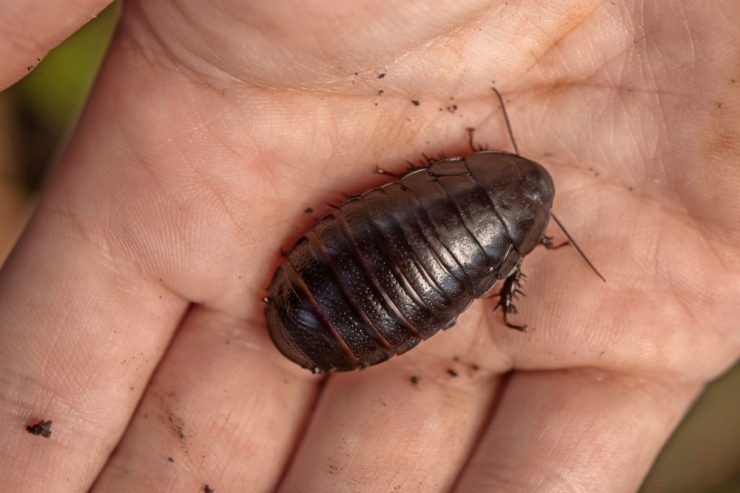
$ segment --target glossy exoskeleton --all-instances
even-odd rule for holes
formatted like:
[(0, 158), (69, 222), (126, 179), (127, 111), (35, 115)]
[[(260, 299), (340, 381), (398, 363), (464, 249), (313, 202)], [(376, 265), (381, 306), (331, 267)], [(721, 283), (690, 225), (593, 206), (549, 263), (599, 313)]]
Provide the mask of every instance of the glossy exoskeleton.
[[(399, 180), (365, 192), (344, 202), (338, 209), (320, 219), (315, 226), (297, 241), (276, 271), (268, 289), (266, 315), (270, 336), (279, 350), (292, 361), (315, 372), (346, 371), (373, 365), (409, 350), (441, 329), (449, 328), (474, 299), (483, 296), (499, 279), (506, 279), (499, 301), (505, 316), (514, 309), (510, 302), (518, 284), (520, 262), (544, 239), (554, 195), (554, 185), (549, 173), (539, 164), (518, 155), (499, 151), (480, 151), (463, 157), (440, 160), (402, 176)], [(523, 328), (507, 322), (510, 327)]]

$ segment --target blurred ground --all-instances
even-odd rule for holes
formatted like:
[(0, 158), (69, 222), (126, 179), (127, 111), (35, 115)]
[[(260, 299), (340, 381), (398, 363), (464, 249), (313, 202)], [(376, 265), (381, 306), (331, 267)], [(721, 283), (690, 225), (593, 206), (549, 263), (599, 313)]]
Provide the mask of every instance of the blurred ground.
[(641, 493), (740, 493), (740, 365), (736, 365), (733, 369), (711, 384), (694, 406), (665, 447), (641, 489)]
[(6, 257), (15, 242), (29, 215), (32, 198), (32, 194), (21, 185), (16, 146), (18, 139), (9, 95), (0, 92), (0, 262)]
[[(0, 266), (12, 248), (30, 214), (36, 195), (49, 167), (75, 122), (112, 32), (121, 5), (117, 2), (55, 50), (26, 78), (0, 95)], [(640, 493), (740, 493), (740, 364), (711, 385), (696, 404), (666, 446), (642, 488)]]

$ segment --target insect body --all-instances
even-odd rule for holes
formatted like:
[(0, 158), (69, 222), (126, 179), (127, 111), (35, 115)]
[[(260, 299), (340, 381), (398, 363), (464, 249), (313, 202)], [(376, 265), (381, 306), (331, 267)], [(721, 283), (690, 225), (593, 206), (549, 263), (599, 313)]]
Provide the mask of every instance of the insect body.
[(500, 279), (505, 279), (512, 292), (502, 294), (500, 302), (506, 316), (517, 282), (521, 260), (543, 240), (554, 195), (553, 181), (542, 165), (515, 154), (496, 151), (481, 151), (462, 158), (445, 159), (406, 174), (397, 181), (370, 190), (345, 202), (341, 207), (320, 219), (313, 229), (300, 238), (277, 269), (270, 284), (266, 315), (270, 336), (280, 351), (292, 361), (316, 372), (345, 371), (373, 365), (409, 350), (438, 331), (451, 327), (472, 301), (485, 293)]

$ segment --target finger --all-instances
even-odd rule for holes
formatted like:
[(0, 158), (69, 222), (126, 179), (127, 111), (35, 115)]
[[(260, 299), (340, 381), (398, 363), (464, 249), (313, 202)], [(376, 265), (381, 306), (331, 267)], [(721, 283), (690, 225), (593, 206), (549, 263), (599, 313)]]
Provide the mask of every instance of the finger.
[[(61, 491), (77, 490), (90, 483), (122, 431), (185, 306), (185, 302), (160, 284), (144, 278), (133, 267), (117, 263), (75, 231), (71, 218), (45, 213), (37, 215), (2, 272), (0, 279), (0, 425), (6, 434), (0, 445), (0, 476), (9, 491), (54, 491), (54, 484)], [(53, 420), (52, 439), (44, 440), (26, 433), (25, 425), (38, 420)]]
[[(100, 113), (89, 112), (51, 181), (31, 223), (0, 273), (0, 425), (6, 434), (0, 444), (0, 476), (6, 491), (77, 491), (89, 488), (120, 436), (189, 302), (166, 288), (161, 259), (171, 247), (160, 238), (149, 239), (157, 245), (153, 255), (128, 255), (126, 248), (146, 236), (146, 227), (110, 235), (111, 225), (119, 219), (139, 224), (146, 218), (133, 211), (147, 198), (124, 193), (140, 184), (132, 172), (123, 147), (112, 144), (121, 136), (101, 123)], [(40, 421), (52, 421), (51, 436), (47, 439), (27, 433), (26, 427)], [(103, 95), (113, 82), (126, 84), (125, 78), (107, 75), (98, 87)], [(124, 205), (113, 212), (114, 196)], [(91, 103), (104, 107), (98, 98)]]
[(458, 484), (457, 491), (499, 491), (514, 492), (583, 491), (628, 492), (636, 491), (658, 451), (698, 391), (698, 384), (662, 384), (643, 377), (611, 374), (598, 370), (566, 370), (554, 372), (516, 372), (505, 388), (493, 420)]
[(320, 379), (282, 358), (270, 342), (266, 332), (261, 326), (245, 329), (245, 321), (196, 307), (186, 318), (161, 365), (157, 370), (127, 431), (95, 485), (94, 491), (111, 492), (150, 491), (202, 491), (207, 483), (215, 491), (270, 491), (274, 489), (302, 431), (311, 405), (315, 399)]
[(3, 62), (0, 68), (0, 90), (4, 89), (35, 67), (50, 50), (91, 19), (111, 2), (108, 0), (66, 0), (51, 2), (39, 0), (20, 0), (0, 3), (0, 58)]
[(309, 484), (312, 491), (448, 491), (453, 484), (486, 420), (496, 395), (498, 372), (484, 364), (483, 353), (470, 348), (487, 345), (482, 341), (471, 341), (474, 332), (471, 325), (462, 325), (425, 343), (408, 354), (362, 372), (333, 375), (327, 385), (305, 436), (280, 491), (301, 491)]

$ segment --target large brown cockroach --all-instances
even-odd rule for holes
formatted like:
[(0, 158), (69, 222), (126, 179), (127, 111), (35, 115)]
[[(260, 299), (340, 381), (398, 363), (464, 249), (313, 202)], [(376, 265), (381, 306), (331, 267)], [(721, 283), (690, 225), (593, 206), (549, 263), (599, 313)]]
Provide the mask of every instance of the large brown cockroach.
[[(525, 326), (511, 323), (507, 316), (515, 311), (512, 298), (519, 292), (521, 262), (539, 243), (552, 248), (551, 240), (544, 233), (551, 216), (563, 228), (551, 211), (554, 194), (553, 179), (543, 166), (519, 155), (501, 96), (495, 88), (516, 154), (499, 151), (478, 151), (464, 157), (442, 159), (403, 175), (400, 179), (353, 197), (325, 216), (293, 245), (276, 271), (268, 289), (266, 315), (270, 336), (279, 350), (292, 361), (315, 372), (346, 371), (373, 365), (405, 352), (442, 329), (450, 328), (472, 301), (488, 292), (498, 280), (505, 278), (496, 308), (501, 307), (506, 326), (524, 331)], [(578, 248), (564, 229), (569, 240)]]

